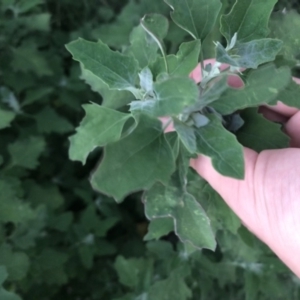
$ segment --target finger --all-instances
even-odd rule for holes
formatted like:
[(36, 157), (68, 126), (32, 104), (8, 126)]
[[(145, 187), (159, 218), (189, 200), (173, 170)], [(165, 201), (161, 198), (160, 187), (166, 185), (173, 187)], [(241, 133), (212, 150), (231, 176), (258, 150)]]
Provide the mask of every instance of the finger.
[[(292, 117), (294, 114), (298, 112), (298, 109), (293, 107), (288, 106), (280, 101), (278, 101), (276, 105), (272, 106), (266, 105), (262, 106), (268, 108), (269, 110), (281, 115), (288, 118)], [(299, 96), (300, 98), (300, 95)]]
[(299, 111), (293, 115), (285, 124), (284, 128), (286, 132), (290, 137), (291, 138), (290, 145), (292, 147), (299, 148), (300, 146), (300, 111)]
[(266, 106), (261, 106), (260, 108), (259, 106), (258, 112), (260, 113), (267, 119), (274, 122), (279, 122), (284, 124), (285, 123), (288, 121), (288, 117), (285, 116), (273, 110)]

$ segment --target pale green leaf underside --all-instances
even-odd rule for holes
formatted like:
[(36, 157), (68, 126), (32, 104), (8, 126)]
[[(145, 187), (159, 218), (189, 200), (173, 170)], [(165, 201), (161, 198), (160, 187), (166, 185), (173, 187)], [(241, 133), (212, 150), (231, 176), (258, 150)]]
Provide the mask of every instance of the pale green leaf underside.
[(246, 42), (251, 41), (257, 39), (264, 38), (269, 34), (268, 24), (270, 15), (277, 0), (238, 0), (233, 7), (229, 14), (222, 16), (221, 21), (221, 31), (224, 36), (229, 44), (231, 40), (235, 33), (237, 33), (237, 38), (238, 42)]
[(257, 106), (269, 103), (277, 98), (278, 93), (288, 85), (290, 78), (290, 71), (288, 68), (284, 67), (278, 69), (277, 70), (273, 64), (271, 64), (260, 67), (256, 70), (251, 71), (244, 87), (240, 89), (228, 89), (218, 100), (210, 105), (223, 115), (227, 115), (232, 113), (239, 109), (244, 109), (244, 108)]
[(221, 44), (219, 42), (216, 48), (216, 60), (219, 62), (242, 68), (251, 68), (255, 69), (261, 64), (268, 62), (273, 61), (280, 50), (282, 46), (283, 42), (278, 40), (272, 39), (262, 39), (258, 40), (254, 40), (246, 43), (239, 44), (234, 48), (227, 53)]
[(100, 41), (96, 43), (87, 41), (82, 39), (79, 39), (70, 43), (66, 46), (68, 50), (73, 56), (74, 59), (78, 61), (88, 70), (98, 77), (112, 89), (123, 90), (128, 90), (130, 91), (135, 90), (135, 86), (138, 70), (138, 62), (133, 57), (124, 55), (118, 52), (112, 50), (106, 45)]
[(173, 21), (180, 27), (186, 31), (195, 39), (204, 40), (211, 31), (214, 26), (221, 8), (221, 2), (218, 0), (209, 0), (211, 1), (203, 0), (165, 0), (166, 3), (171, 7), (173, 11), (171, 14)]
[(84, 164), (89, 153), (93, 151), (97, 147), (102, 147), (108, 144), (119, 140), (125, 123), (132, 115), (123, 113), (122, 113), (93, 103), (84, 105), (83, 107), (86, 113), (86, 115), (76, 130), (76, 134), (70, 137), (70, 144), (69, 155), (70, 159), (80, 161)]
[(244, 163), (243, 148), (238, 142), (235, 136), (224, 128), (221, 122), (215, 115), (209, 117), (211, 122), (206, 126), (196, 129), (195, 132), (197, 144), (197, 153), (206, 155), (212, 159), (212, 163), (215, 169), (224, 176), (228, 176), (239, 179), (244, 179)]
[(109, 145), (106, 147), (104, 157), (101, 163), (94, 173), (91, 181), (94, 188), (104, 193), (114, 197), (117, 201), (121, 201), (128, 193), (149, 188), (157, 181), (167, 182), (175, 167), (172, 151), (162, 132), (161, 121), (150, 118), (145, 115), (141, 115), (139, 119), (139, 123), (135, 130), (128, 136), (119, 141)]
[(197, 86), (194, 81), (188, 78), (180, 77), (176, 77), (172, 78), (169, 78), (163, 81), (154, 83), (153, 87), (156, 99), (147, 99), (140, 101), (135, 101), (131, 102), (130, 107), (130, 111), (136, 111), (144, 113), (154, 117), (171, 116), (179, 114), (188, 106), (192, 105), (197, 102), (198, 96), (198, 90)]

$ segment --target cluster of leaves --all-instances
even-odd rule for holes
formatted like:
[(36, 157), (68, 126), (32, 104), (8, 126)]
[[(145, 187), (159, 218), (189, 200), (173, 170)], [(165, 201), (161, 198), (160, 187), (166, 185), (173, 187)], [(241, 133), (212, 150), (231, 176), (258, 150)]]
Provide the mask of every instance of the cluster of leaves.
[[(134, 1), (100, 1), (42, 0), (2, 0), (0, 6), (0, 300), (81, 299), (147, 300), (179, 299), (299, 299), (299, 282), (264, 245), (251, 235), (208, 184), (188, 168), (189, 159), (198, 153), (210, 156), (218, 172), (238, 178), (243, 178), (243, 160), (241, 144), (257, 150), (286, 147), (289, 139), (280, 131), (280, 125), (264, 120), (255, 107), (263, 103), (274, 104), (278, 98), (297, 108), (299, 89), (291, 80), (290, 70), (297, 62), (299, 48), (293, 31), (286, 37), (283, 28), (296, 28), (299, 21), (298, 14), (292, 10), (274, 13), (269, 25), (271, 30), (268, 38), (268, 20), (276, 1), (241, 0), (233, 1), (201, 0)], [(218, 64), (204, 68), (201, 83), (197, 85), (188, 75), (203, 57), (214, 57), (215, 47), (218, 62), (229, 63), (231, 67), (221, 71)], [(236, 91), (227, 85), (227, 77), (233, 74), (242, 78), (245, 87)], [(174, 124), (175, 132), (166, 133), (159, 118), (167, 115)], [(71, 139), (68, 159), (69, 138), (82, 117), (82, 103), (86, 115)], [(105, 155), (91, 177), (92, 188), (88, 179), (103, 151)], [(64, 44), (80, 64), (71, 60)], [(240, 74), (235, 71), (242, 68), (253, 69)]]

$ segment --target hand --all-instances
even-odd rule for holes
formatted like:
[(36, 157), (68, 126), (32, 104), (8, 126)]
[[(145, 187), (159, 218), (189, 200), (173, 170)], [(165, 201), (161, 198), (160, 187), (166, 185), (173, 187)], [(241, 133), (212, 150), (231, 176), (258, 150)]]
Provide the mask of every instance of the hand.
[[(240, 218), (247, 228), (271, 248), (278, 256), (296, 275), (300, 277), (300, 113), (297, 109), (288, 107), (280, 102), (274, 107), (261, 107), (260, 110), (266, 118), (284, 123), (284, 129), (291, 139), (291, 148), (276, 150), (268, 150), (258, 153), (248, 148), (244, 148), (245, 163), (245, 180), (238, 180), (222, 176), (217, 172), (214, 169), (209, 158), (202, 155), (191, 161), (191, 166), (216, 190), (232, 209)], [(192, 74), (192, 78), (196, 79), (197, 81), (201, 80), (199, 66)], [(230, 84), (238, 88), (239, 84), (233, 77)]]

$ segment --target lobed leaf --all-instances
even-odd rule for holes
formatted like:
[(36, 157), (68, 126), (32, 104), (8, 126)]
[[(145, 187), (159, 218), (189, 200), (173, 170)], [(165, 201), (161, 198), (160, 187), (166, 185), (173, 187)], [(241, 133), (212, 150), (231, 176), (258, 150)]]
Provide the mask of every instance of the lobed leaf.
[(98, 77), (91, 72), (87, 70), (82, 66), (81, 67), (81, 79), (82, 79), (90, 86), (93, 91), (99, 93), (102, 97), (102, 101), (101, 105), (105, 107), (113, 109), (117, 109), (126, 105), (132, 101), (133, 97), (132, 93), (126, 90), (111, 90), (108, 85), (104, 82)]
[(202, 248), (215, 249), (216, 243), (211, 229), (209, 220), (201, 206), (192, 195), (182, 191), (180, 189), (176, 184), (172, 183), (168, 185), (164, 185), (160, 183), (156, 183), (144, 196), (145, 210), (146, 215), (149, 219), (171, 217), (174, 219), (175, 232), (183, 242), (188, 242), (200, 249)]
[(70, 137), (70, 144), (69, 155), (70, 159), (80, 161), (84, 164), (86, 161), (88, 154), (93, 151), (97, 147), (102, 147), (107, 145), (120, 139), (124, 125), (131, 116), (132, 115), (123, 113), (92, 103), (83, 105), (86, 115), (76, 130), (76, 134)]
[(92, 176), (91, 182), (93, 187), (97, 190), (114, 197), (117, 201), (121, 201), (127, 194), (138, 190), (149, 189), (156, 181), (167, 182), (174, 171), (175, 166), (171, 147), (166, 140), (162, 130), (160, 121), (149, 117), (145, 115), (141, 115), (137, 127), (131, 134), (119, 141), (109, 145), (106, 147), (103, 160)]
[(44, 138), (40, 137), (36, 137), (32, 136), (32, 137), (20, 139), (9, 145), (8, 144), (8, 149), (11, 159), (10, 166), (18, 166), (30, 169), (35, 169), (38, 165), (38, 159), (44, 150), (46, 145)]
[(88, 41), (81, 39), (79, 39), (70, 43), (66, 46), (69, 52), (72, 54), (74, 59), (80, 62), (84, 67), (86, 69), (98, 77), (110, 87), (110, 89), (123, 90), (127, 90), (133, 92), (135, 91), (135, 85), (138, 73), (138, 62), (133, 57), (125, 55), (115, 51), (113, 51), (106, 45), (99, 40), (97, 43)]
[(258, 39), (264, 38), (269, 34), (268, 24), (271, 13), (277, 0), (267, 0), (263, 1), (259, 0), (236, 0), (236, 1), (229, 14), (221, 16), (221, 32), (226, 39), (228, 46), (235, 33), (237, 33), (237, 42), (243, 43)]
[(198, 39), (203, 41), (211, 31), (213, 29), (222, 6), (220, 0), (209, 0), (211, 1), (203, 0), (164, 0), (170, 6), (173, 11), (171, 15), (172, 20), (180, 27), (189, 33), (194, 39)]
[(283, 41), (272, 39), (261, 39), (259, 40), (254, 40), (244, 43), (240, 43), (235, 47), (231, 50), (227, 52), (222, 45), (218, 42), (216, 49), (216, 60), (219, 62), (228, 64), (232, 66), (243, 68), (251, 68), (256, 69), (260, 65), (267, 62), (273, 61), (283, 45)]

